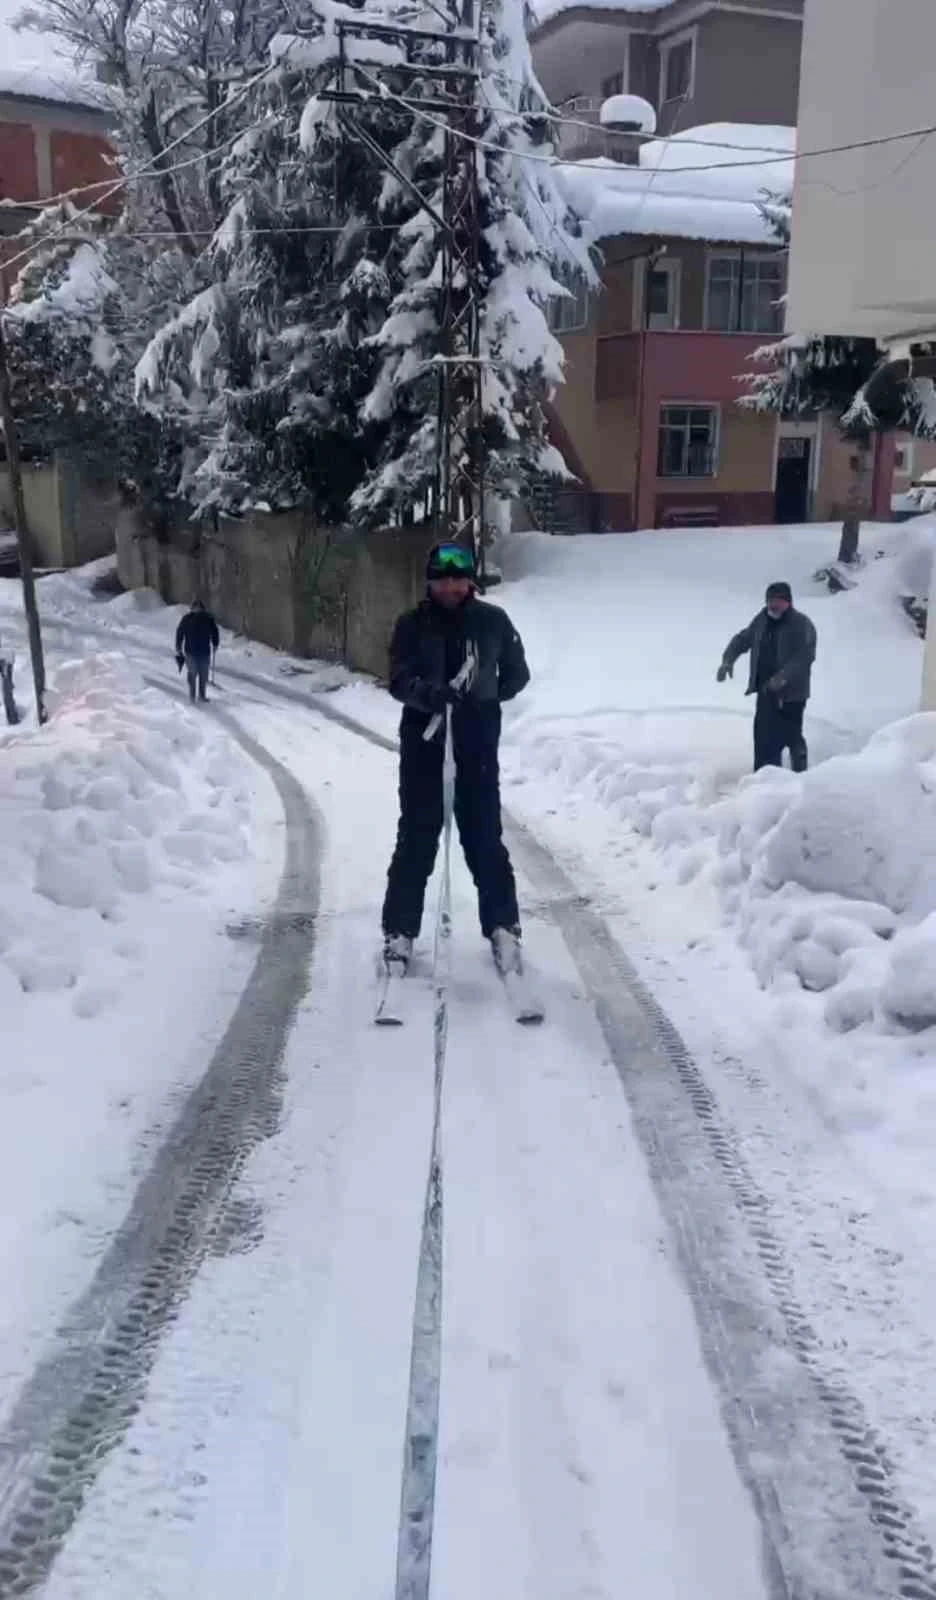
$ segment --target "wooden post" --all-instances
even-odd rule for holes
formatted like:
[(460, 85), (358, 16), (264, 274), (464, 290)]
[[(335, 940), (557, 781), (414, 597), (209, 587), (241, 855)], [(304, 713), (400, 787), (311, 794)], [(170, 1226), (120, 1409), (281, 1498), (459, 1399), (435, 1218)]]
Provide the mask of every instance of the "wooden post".
[(21, 462), (13, 408), (11, 384), (2, 310), (0, 310), (0, 421), (3, 429), (13, 502), (14, 521), (23, 589), (24, 609), (26, 614), (38, 721), (40, 725), (46, 722), (44, 658), (33, 567), (31, 539), (26, 515)]

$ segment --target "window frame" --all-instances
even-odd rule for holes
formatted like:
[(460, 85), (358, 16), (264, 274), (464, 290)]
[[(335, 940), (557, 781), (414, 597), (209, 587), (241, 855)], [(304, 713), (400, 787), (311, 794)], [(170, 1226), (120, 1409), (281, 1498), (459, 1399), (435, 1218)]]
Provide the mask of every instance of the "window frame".
[[(698, 30), (695, 25), (677, 33), (661, 42), (659, 57), (658, 107), (662, 110), (664, 106), (679, 104), (690, 101), (694, 98), (696, 85), (697, 48)], [(687, 43), (691, 44), (688, 88), (682, 94), (670, 97), (666, 94), (670, 55), (674, 51)]]
[[(591, 321), (593, 294), (584, 279), (576, 277), (576, 281), (565, 284), (572, 296), (552, 296), (547, 304), (547, 324), (554, 337), (560, 338), (566, 335), (587, 330)], [(566, 322), (566, 316), (577, 318), (573, 321)]]
[[(785, 252), (779, 249), (775, 250), (761, 248), (756, 246), (749, 250), (729, 246), (725, 248), (712, 247), (706, 253), (703, 316), (704, 331), (725, 335), (730, 334), (751, 337), (768, 337), (782, 335), (784, 323), (782, 300), (788, 289), (788, 275), (784, 270)], [(775, 304), (778, 319), (776, 328), (750, 328), (735, 326), (728, 328), (713, 326), (710, 314), (712, 268), (715, 262), (729, 260), (739, 264), (743, 261), (745, 267), (765, 261), (778, 262), (783, 282)], [(739, 269), (738, 278), (738, 297), (737, 311), (739, 315), (744, 308)]]
[[(641, 332), (680, 331), (681, 320), (682, 260), (678, 257), (664, 256), (652, 264), (646, 256), (635, 263), (633, 309), (633, 330)], [(664, 327), (655, 327), (645, 321), (647, 277), (650, 269), (666, 271), (670, 279), (671, 293), (674, 301), (673, 320)]]
[[(658, 406), (656, 478), (659, 483), (714, 481), (719, 476), (722, 428), (721, 405), (717, 402), (662, 400)], [(713, 420), (711, 444), (712, 460), (712, 471), (702, 474), (692, 473), (687, 470), (673, 473), (661, 471), (661, 445), (664, 428), (664, 414), (671, 411), (706, 412)], [(688, 466), (689, 437), (691, 423), (688, 419), (685, 428), (685, 447), (686, 465)]]
[[(894, 477), (907, 478), (912, 482), (914, 477), (914, 439), (909, 439), (896, 444), (895, 451)], [(898, 465), (897, 455), (903, 453), (903, 465)]]
[[(630, 84), (630, 33), (626, 32), (621, 39), (619, 48), (616, 44), (616, 52), (620, 63), (617, 72), (606, 75), (603, 82), (607, 82), (616, 76), (620, 75), (622, 87), (613, 93), (618, 94), (628, 94)], [(604, 88), (600, 87), (599, 91), (601, 103), (610, 96), (605, 94)]]

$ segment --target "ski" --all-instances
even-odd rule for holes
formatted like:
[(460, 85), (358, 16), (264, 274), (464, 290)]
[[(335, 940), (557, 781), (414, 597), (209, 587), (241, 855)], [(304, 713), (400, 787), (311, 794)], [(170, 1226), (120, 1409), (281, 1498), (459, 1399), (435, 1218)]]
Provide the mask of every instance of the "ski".
[(407, 968), (404, 962), (396, 960), (382, 963), (378, 981), (378, 992), (374, 1018), (375, 1024), (379, 1026), (398, 1026), (404, 1023), (404, 982)]
[(537, 996), (523, 967), (521, 951), (518, 940), (498, 930), (492, 939), (492, 950), (495, 968), (500, 978), (516, 1022), (526, 1025), (534, 1025), (544, 1022), (545, 1011), (542, 1003)]
[(515, 1020), (522, 1025), (534, 1025), (542, 1023), (545, 1019), (544, 1006), (533, 991), (526, 974), (508, 970), (504, 971), (498, 970)]

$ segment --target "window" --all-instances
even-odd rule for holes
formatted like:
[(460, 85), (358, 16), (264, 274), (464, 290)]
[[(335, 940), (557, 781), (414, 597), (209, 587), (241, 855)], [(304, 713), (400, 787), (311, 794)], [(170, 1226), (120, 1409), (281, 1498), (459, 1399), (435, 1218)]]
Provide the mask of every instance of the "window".
[(894, 471), (897, 476), (913, 478), (914, 456), (912, 441), (896, 445)]
[(675, 259), (641, 263), (636, 275), (635, 290), (634, 327), (640, 329), (645, 328), (651, 331), (670, 330), (679, 328), (680, 262)]
[(549, 302), (547, 313), (548, 324), (552, 332), (560, 334), (583, 330), (589, 323), (591, 296), (586, 284), (581, 278), (569, 279), (566, 285), (569, 291), (567, 295), (554, 297)]
[(666, 405), (660, 411), (657, 472), (659, 477), (686, 477), (695, 478), (715, 476), (717, 463), (718, 411), (714, 407)]
[(736, 252), (713, 255), (709, 257), (706, 302), (706, 328), (713, 331), (774, 334), (783, 330), (782, 298), (785, 292), (785, 260), (779, 253), (758, 255)]
[(695, 51), (695, 32), (678, 36), (661, 47), (661, 66), (660, 103), (691, 98), (694, 88)]

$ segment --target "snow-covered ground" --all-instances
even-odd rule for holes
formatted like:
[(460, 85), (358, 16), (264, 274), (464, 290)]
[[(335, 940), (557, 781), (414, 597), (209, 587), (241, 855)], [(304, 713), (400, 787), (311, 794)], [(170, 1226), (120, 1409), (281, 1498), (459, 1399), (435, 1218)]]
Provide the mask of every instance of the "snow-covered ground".
[[(509, 810), (550, 847), (675, 1022), (763, 1196), (763, 1219), (791, 1270), (783, 1292), (802, 1309), (817, 1370), (848, 1387), (867, 1419), (869, 1457), (881, 1444), (930, 1544), (936, 1531), (936, 1342), (932, 1333), (936, 1013), (936, 723), (917, 712), (923, 650), (899, 597), (925, 593), (932, 525), (868, 526), (856, 587), (834, 596), (815, 573), (836, 551), (833, 528), (747, 529), (560, 539), (521, 535), (505, 549), (502, 602), (525, 636), (534, 681), (505, 718), (502, 771)], [(386, 693), (361, 678), (225, 638), (215, 699), (315, 797), (326, 851), (312, 985), (289, 1040), (287, 1106), (279, 1131), (254, 1154), (237, 1193), (263, 1219), (250, 1251), (207, 1260), (156, 1361), (142, 1409), (97, 1479), (46, 1588), (51, 1600), (307, 1593), (312, 1582), (342, 1600), (391, 1594), (418, 1231), (431, 1115), (430, 993), (416, 985), (411, 1028), (375, 1040), (361, 988), (396, 813), (392, 757), (320, 717), (322, 705), (390, 736), (398, 716)], [(529, 948), (551, 1003), (547, 1032), (517, 1038), (477, 949), (469, 887), (460, 868), (456, 888), (457, 961), (446, 1084), (446, 1258), (441, 1436), (433, 1595), (563, 1600), (570, 1594), (757, 1600), (764, 1590), (756, 1524), (731, 1460), (673, 1251), (582, 983), (533, 883), (522, 879)], [(121, 1131), (110, 1112), (126, 1097), (163, 1127), (166, 1087), (192, 1081), (206, 1033), (245, 978), (245, 949), (215, 937), (224, 920), (268, 902), (277, 861), (273, 799), (212, 718), (170, 708), (132, 672), (171, 682), (175, 613), (147, 594), (95, 600), (90, 571), (44, 579), (39, 589), (63, 708), (49, 730), (5, 735), (0, 763), (27, 751), (16, 804), (56, 846), (46, 878), (61, 893), (75, 839), (103, 852), (102, 895), (134, 928), (173, 1000), (173, 1027), (155, 1042), (152, 991), (103, 983), (117, 968), (103, 902), (65, 907), (54, 939), (36, 908), (36, 853), (13, 852), (20, 925), (54, 976), (63, 944), (82, 953), (73, 987), (10, 995), (59, 1041), (137, 1012), (142, 1043), (102, 1034), (82, 1077), (90, 1111), (70, 1114), (85, 1165), (64, 1161), (36, 1100), (10, 1136), (59, 1193), (93, 1218), (77, 1252), (60, 1232), (30, 1266), (35, 1280), (28, 1317), (11, 1318), (11, 1396), (62, 1302), (79, 1290), (145, 1156), (133, 1115)], [(750, 776), (751, 716), (742, 677), (715, 683), (723, 647), (783, 577), (820, 632), (808, 727), (813, 771)], [(104, 845), (93, 794), (99, 780), (118, 834), (136, 826), (139, 798), (157, 819), (142, 848), (150, 883), (134, 895), (120, 876), (142, 857)], [(217, 839), (203, 819), (222, 805), (229, 839), (261, 852), (179, 862), (172, 839)], [(130, 749), (159, 749), (158, 774), (179, 777), (169, 797), (119, 789)], [(0, 584), (0, 640), (23, 644), (16, 586)], [(43, 1240), (44, 1215), (35, 1197), (17, 1247)], [(61, 833), (47, 815), (56, 779), (68, 789)], [(15, 1103), (16, 1073), (4, 1077), (1, 1128)], [(90, 1018), (70, 1010), (86, 988), (98, 997)], [(75, 1071), (63, 1059), (45, 1102)], [(224, 1001), (210, 952), (229, 969)], [(98, 660), (62, 670), (78, 647)], [(309, 708), (276, 699), (284, 682)]]
[(0, 1311), (0, 1419), (49, 1339), (64, 1309), (89, 1280), (106, 1242), (124, 1215), (153, 1149), (228, 1020), (249, 969), (248, 953), (228, 939), (226, 926), (263, 913), (275, 888), (282, 848), (277, 807), (269, 783), (217, 729), (144, 683), (122, 656), (103, 654), (68, 663), (53, 652), (49, 726), (40, 733), (26, 725), (5, 732), (0, 747), (0, 1008), (3, 1044), (0, 1078), (0, 1267), (6, 1287)]

